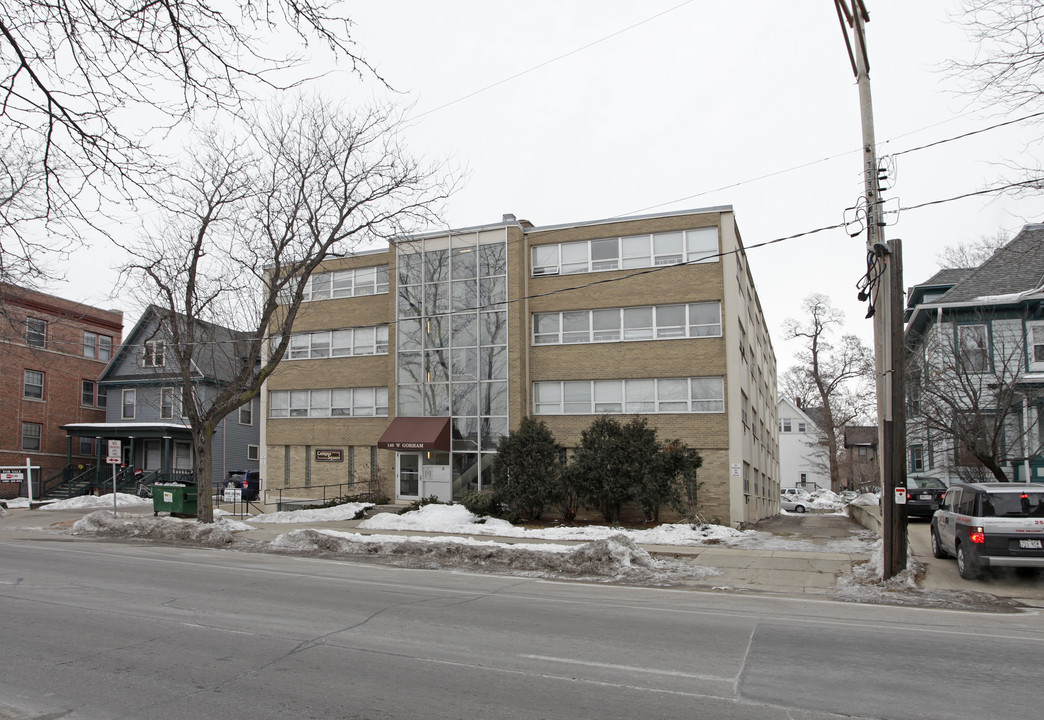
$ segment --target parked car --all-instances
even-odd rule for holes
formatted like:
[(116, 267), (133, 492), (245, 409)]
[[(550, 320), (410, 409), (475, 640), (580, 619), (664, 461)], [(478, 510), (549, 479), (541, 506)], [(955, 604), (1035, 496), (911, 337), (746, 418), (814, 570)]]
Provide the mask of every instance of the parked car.
[(1044, 568), (1044, 485), (1033, 483), (964, 483), (952, 485), (945, 493), (941, 507), (933, 516), (930, 530), (933, 555), (937, 558), (956, 557), (959, 574), (966, 579), (975, 579), (985, 569), (993, 567)]
[(241, 498), (244, 501), (258, 500), (260, 487), (260, 480), (259, 471), (242, 471), (230, 471), (227, 476), (224, 482), (224, 487), (230, 489), (242, 489)]
[(781, 494), (781, 505), (782, 509), (790, 512), (805, 513), (807, 509), (807, 505), (804, 499), (802, 499), (795, 495)]
[(937, 478), (918, 476), (907, 476), (906, 484), (907, 488), (907, 518), (914, 516), (930, 518), (941, 505), (942, 499), (948, 486)]
[(841, 500), (845, 503), (849, 503), (861, 494), (856, 491), (852, 490), (845, 490), (840, 493)]

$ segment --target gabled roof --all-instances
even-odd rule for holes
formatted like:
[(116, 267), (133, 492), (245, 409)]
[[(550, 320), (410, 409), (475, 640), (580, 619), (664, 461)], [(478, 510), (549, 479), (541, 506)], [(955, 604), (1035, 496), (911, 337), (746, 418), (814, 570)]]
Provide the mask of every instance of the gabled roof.
[(937, 301), (941, 303), (967, 302), (985, 298), (993, 298), (1038, 290), (1044, 287), (1044, 224), (1026, 225), (1013, 240), (995, 252), (990, 258), (974, 269)]
[(907, 307), (911, 308), (922, 302), (925, 295), (931, 293), (945, 293), (974, 272), (974, 268), (944, 268), (926, 281), (910, 287), (907, 292), (908, 296)]
[[(1044, 295), (1044, 224), (1026, 225), (1016, 237), (976, 268), (964, 269), (944, 269), (925, 282), (910, 288), (905, 315), (908, 333), (921, 332), (937, 309), (958, 308), (976, 309), (981, 308), (1016, 308), (1028, 301), (1039, 302)], [(946, 290), (942, 294), (928, 299), (924, 298), (934, 290)]]
[(824, 432), (831, 432), (825, 420), (825, 411), (823, 407), (818, 406), (804, 409), (809, 418), (813, 421), (818, 429)]
[[(205, 340), (201, 342), (192, 359), (192, 374), (195, 379), (222, 380), (231, 377), (238, 368), (238, 344), (247, 334), (200, 320), (194, 320)], [(169, 369), (155, 368), (144, 372), (116, 374), (118, 370), (133, 352), (140, 352), (143, 343), (175, 315), (166, 309), (150, 304), (145, 310), (101, 374), (99, 381), (108, 384), (138, 381), (158, 381), (173, 377), (176, 373)], [(156, 334), (157, 339), (167, 340), (164, 334)], [(175, 316), (184, 321), (184, 315)]]
[(878, 445), (878, 428), (875, 426), (845, 426), (844, 431), (844, 447), (866, 446), (875, 447)]
[[(802, 418), (809, 424), (809, 431), (814, 427), (818, 428), (818, 424), (815, 419), (808, 414), (805, 408), (803, 408), (794, 401), (781, 395), (778, 400), (777, 409), (777, 414), (781, 419), (788, 416)], [(783, 412), (785, 406), (786, 413)]]

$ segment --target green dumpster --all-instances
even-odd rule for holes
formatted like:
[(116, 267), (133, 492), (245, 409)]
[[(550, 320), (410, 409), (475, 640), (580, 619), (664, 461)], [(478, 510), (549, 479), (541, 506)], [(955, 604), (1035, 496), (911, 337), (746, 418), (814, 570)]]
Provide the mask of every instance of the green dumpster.
[(160, 512), (168, 512), (173, 515), (197, 516), (197, 488), (193, 486), (163, 485), (152, 485), (152, 492), (154, 515)]

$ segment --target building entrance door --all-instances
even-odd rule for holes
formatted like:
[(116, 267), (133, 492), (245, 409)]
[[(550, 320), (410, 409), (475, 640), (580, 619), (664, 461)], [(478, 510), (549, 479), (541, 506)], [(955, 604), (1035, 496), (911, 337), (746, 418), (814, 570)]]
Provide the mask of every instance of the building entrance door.
[(420, 497), (421, 453), (396, 452), (396, 465), (398, 496), (403, 497)]

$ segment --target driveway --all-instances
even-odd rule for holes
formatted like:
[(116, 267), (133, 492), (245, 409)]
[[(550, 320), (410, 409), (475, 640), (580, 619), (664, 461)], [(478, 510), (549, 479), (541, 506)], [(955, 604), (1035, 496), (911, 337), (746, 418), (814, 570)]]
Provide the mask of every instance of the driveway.
[(808, 540), (818, 545), (826, 545), (833, 541), (852, 537), (864, 533), (866, 529), (847, 516), (811, 512), (809, 513), (780, 515), (762, 520), (755, 525), (754, 529), (785, 537), (792, 537)]
[(1044, 602), (1044, 571), (1030, 572), (1007, 568), (996, 568), (986, 571), (980, 579), (971, 581), (963, 580), (958, 573), (955, 560), (951, 558), (937, 559), (932, 554), (930, 544), (930, 523), (928, 519), (914, 518), (908, 521), (908, 535), (911, 552), (916, 560), (924, 564), (926, 570), (923, 586), (944, 589), (980, 591), (1018, 600), (1030, 605), (1041, 606)]

